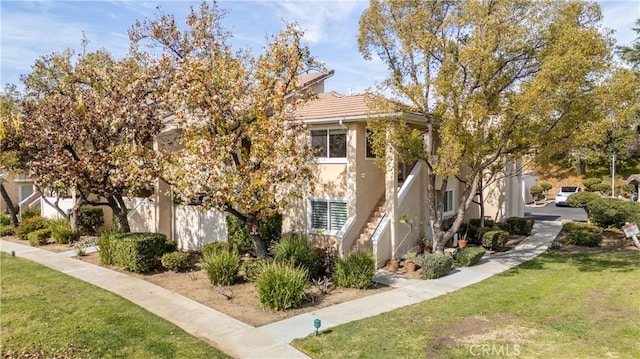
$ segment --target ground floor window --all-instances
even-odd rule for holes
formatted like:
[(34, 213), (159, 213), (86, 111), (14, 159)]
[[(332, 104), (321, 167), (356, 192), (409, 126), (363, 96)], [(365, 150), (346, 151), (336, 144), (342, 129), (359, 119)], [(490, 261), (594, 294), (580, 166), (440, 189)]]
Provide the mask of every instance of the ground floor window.
[(311, 206), (310, 221), (312, 231), (339, 231), (345, 223), (348, 217), (346, 200), (340, 200), (312, 199), (310, 202)]
[(453, 190), (446, 190), (444, 200), (444, 213), (447, 214), (452, 214), (454, 211), (454, 195)]
[(31, 184), (23, 184), (25, 185), (20, 185), (19, 190), (19, 203), (21, 202), (32, 194), (33, 194), (34, 190), (34, 186)]

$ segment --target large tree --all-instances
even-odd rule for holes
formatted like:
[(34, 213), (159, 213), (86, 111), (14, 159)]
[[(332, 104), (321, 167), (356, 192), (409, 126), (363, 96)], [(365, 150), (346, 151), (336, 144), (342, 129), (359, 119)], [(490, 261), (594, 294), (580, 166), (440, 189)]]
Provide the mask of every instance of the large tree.
[(29, 164), (29, 174), (39, 188), (61, 193), (75, 193), (78, 199), (70, 215), (58, 209), (63, 216), (69, 219), (77, 236), (76, 218), (80, 207), (84, 205), (109, 205), (118, 221), (123, 232), (130, 231), (124, 198), (131, 192), (150, 185), (156, 173), (155, 154), (152, 144), (161, 127), (161, 118), (158, 110), (154, 76), (150, 68), (137, 58), (114, 59), (111, 54), (103, 50), (91, 53), (75, 54), (70, 50), (41, 57), (35, 62), (32, 73), (23, 78), (27, 95), (23, 107), (23, 120), (26, 145), (37, 151)]
[(304, 125), (291, 121), (295, 107), (309, 96), (298, 89), (297, 76), (318, 66), (302, 42), (303, 33), (294, 25), (285, 24), (285, 28), (277, 35), (269, 38), (263, 53), (256, 57), (248, 51), (233, 51), (229, 43), (230, 34), (220, 25), (225, 12), (213, 4), (202, 3), (198, 9), (192, 9), (186, 20), (186, 30), (181, 30), (172, 15), (159, 13), (157, 19), (137, 23), (130, 32), (134, 52), (143, 53), (142, 43), (155, 47), (149, 53), (161, 50), (156, 62), (165, 70), (162, 80), (164, 105), (176, 118), (183, 135), (183, 149), (170, 153), (165, 164), (164, 178), (184, 201), (197, 197), (204, 208), (215, 208), (227, 212), (248, 224), (249, 235), (259, 257), (268, 255), (264, 242), (257, 231), (253, 230), (258, 220), (282, 210), (290, 198), (302, 195), (311, 174), (313, 154), (306, 139)]
[[(378, 89), (392, 94), (422, 115), (428, 130), (424, 135), (424, 154), (420, 157), (427, 163), (428, 173), (427, 187), (430, 224), (434, 234), (434, 250), (439, 252), (458, 229), (466, 211), (476, 196), (482, 177), (525, 155), (545, 156), (559, 148), (566, 148), (585, 125), (600, 119), (601, 115), (592, 111), (598, 100), (594, 93), (607, 73), (611, 50), (611, 40), (599, 31), (601, 12), (596, 4), (574, 1), (531, 1), (525, 0), (481, 1), (390, 1), (372, 0), (360, 20), (359, 49), (367, 60), (376, 56), (388, 66), (389, 76)], [(455, 177), (462, 183), (463, 191), (458, 195), (453, 225), (448, 229), (443, 226), (443, 203), (448, 179)], [(442, 179), (440, 186), (436, 186), (438, 177)]]

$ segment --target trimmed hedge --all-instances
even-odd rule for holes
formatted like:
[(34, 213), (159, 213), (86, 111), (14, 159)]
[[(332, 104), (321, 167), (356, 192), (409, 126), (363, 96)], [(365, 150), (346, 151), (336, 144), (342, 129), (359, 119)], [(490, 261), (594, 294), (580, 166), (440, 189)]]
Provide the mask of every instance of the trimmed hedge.
[(27, 235), (32, 232), (49, 227), (48, 226), (48, 220), (40, 216), (36, 216), (22, 220), (19, 225), (15, 230), (15, 235), (19, 238), (23, 240), (27, 240)]
[(532, 219), (519, 217), (511, 217), (506, 219), (505, 224), (504, 222), (503, 227), (509, 234), (518, 235), (522, 235), (529, 236), (532, 230), (534, 222)]
[(322, 254), (315, 250), (305, 236), (296, 235), (296, 236), (287, 237), (274, 244), (272, 251), (275, 261), (288, 262), (295, 267), (299, 266), (305, 269), (309, 275), (309, 279), (316, 278), (323, 268), (324, 259)]
[(509, 234), (508, 232), (500, 230), (494, 230), (485, 233), (482, 238), (482, 246), (488, 249), (493, 250), (499, 250), (503, 249), (506, 244), (508, 240)]
[(184, 252), (175, 251), (173, 252), (165, 253), (161, 258), (161, 262), (162, 266), (166, 268), (175, 272), (181, 271), (185, 269), (189, 266), (189, 254)]
[(562, 227), (562, 230), (566, 232), (583, 231), (599, 234), (601, 233), (603, 229), (602, 228), (592, 224), (580, 222), (565, 222)]
[[(161, 264), (161, 258), (164, 253), (175, 250), (175, 243), (171, 245), (164, 234), (156, 233), (126, 233), (101, 237), (99, 243), (101, 252), (106, 251), (105, 257), (115, 265), (122, 267), (133, 272), (143, 273), (151, 271), (159, 268)], [(105, 240), (102, 238), (110, 238)], [(103, 256), (101, 253), (101, 261)]]
[(47, 243), (49, 238), (51, 237), (51, 230), (48, 228), (44, 228), (29, 233), (28, 235), (27, 233), (27, 238), (30, 244), (30, 245), (35, 246), (43, 245)]
[(603, 228), (613, 227), (620, 228), (627, 222), (640, 222), (640, 203), (636, 202), (625, 201), (617, 199), (607, 198), (600, 198), (587, 203), (587, 208), (589, 221)]
[(471, 247), (469, 246), (458, 250), (455, 256), (456, 261), (459, 266), (465, 267), (473, 265), (479, 262), (486, 252), (484, 248), (475, 246)]
[(602, 242), (603, 238), (600, 233), (595, 233), (587, 231), (578, 230), (573, 232), (569, 233), (565, 239), (564, 243), (568, 245), (572, 244), (580, 246), (594, 247), (598, 247)]
[(333, 274), (333, 278), (337, 286), (349, 288), (365, 289), (369, 287), (373, 284), (373, 280), (376, 270), (375, 266), (376, 264), (375, 259), (371, 253), (360, 251), (356, 251), (336, 260)]
[[(253, 244), (249, 237), (247, 224), (236, 217), (232, 215), (226, 217), (228, 237), (228, 242), (239, 248), (253, 248)], [(272, 216), (258, 221), (258, 226), (261, 237), (267, 247), (281, 238), (282, 228), (282, 215), (276, 214)]]
[(289, 263), (277, 262), (265, 265), (257, 276), (255, 283), (259, 299), (264, 306), (277, 310), (282, 310), (300, 306), (305, 296), (305, 291), (307, 287), (307, 273), (305, 269), (293, 266)]
[(588, 202), (603, 198), (597, 194), (592, 192), (588, 192), (584, 191), (585, 192), (580, 192), (570, 195), (567, 200), (567, 204), (572, 207), (578, 208), (582, 208), (587, 209)]
[(439, 253), (425, 253), (421, 258), (419, 265), (421, 266), (422, 274), (423, 278), (428, 279), (435, 279), (447, 275), (450, 271), (453, 265), (453, 258)]

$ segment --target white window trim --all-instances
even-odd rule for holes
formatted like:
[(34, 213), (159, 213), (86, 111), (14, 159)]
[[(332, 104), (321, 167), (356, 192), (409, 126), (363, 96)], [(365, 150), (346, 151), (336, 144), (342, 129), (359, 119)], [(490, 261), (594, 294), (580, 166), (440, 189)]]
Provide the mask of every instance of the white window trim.
[(325, 235), (336, 236), (340, 230), (332, 230), (316, 229), (312, 228), (312, 201), (320, 202), (318, 201), (329, 202), (344, 202), (347, 206), (347, 219), (349, 216), (348, 205), (348, 201), (346, 197), (309, 197), (307, 201), (307, 234), (318, 234)]
[(328, 131), (338, 129), (346, 131), (346, 144), (345, 142), (346, 150), (346, 157), (315, 157), (315, 162), (321, 164), (346, 164), (349, 162), (347, 161), (349, 154), (349, 148), (348, 144), (349, 140), (349, 130), (343, 127), (339, 126), (323, 126), (321, 127), (314, 127), (308, 129), (309, 133), (309, 145), (312, 146), (312, 140), (311, 131), (327, 131), (327, 141), (328, 139)]
[(451, 197), (452, 199), (451, 203), (451, 207), (452, 207), (450, 211), (444, 211), (444, 203), (443, 204), (443, 210), (444, 212), (443, 215), (448, 216), (452, 215), (454, 214), (456, 209), (455, 207), (456, 199), (455, 190), (453, 189), (446, 189), (445, 192), (445, 202), (446, 200), (448, 191), (452, 193)]

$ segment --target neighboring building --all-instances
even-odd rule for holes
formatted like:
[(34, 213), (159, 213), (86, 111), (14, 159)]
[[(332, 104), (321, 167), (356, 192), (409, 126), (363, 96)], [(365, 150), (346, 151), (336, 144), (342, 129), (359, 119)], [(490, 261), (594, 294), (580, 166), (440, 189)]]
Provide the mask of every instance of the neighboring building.
[[(32, 180), (26, 175), (18, 173), (14, 174), (10, 173), (0, 173), (0, 180), (2, 183), (14, 206), (18, 206), (20, 212), (30, 209), (39, 209), (39, 196), (37, 194)], [(0, 210), (3, 213), (9, 213), (8, 204), (0, 195)]]

